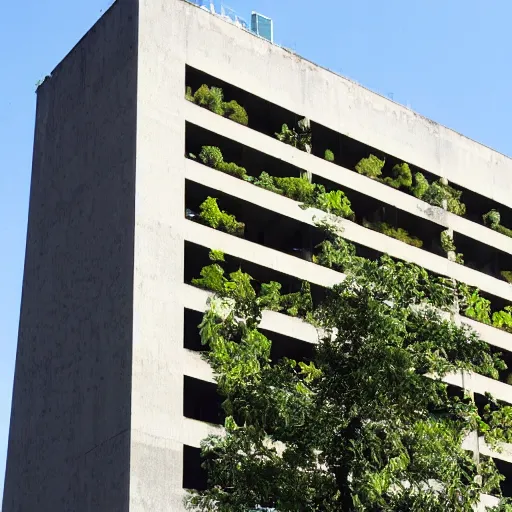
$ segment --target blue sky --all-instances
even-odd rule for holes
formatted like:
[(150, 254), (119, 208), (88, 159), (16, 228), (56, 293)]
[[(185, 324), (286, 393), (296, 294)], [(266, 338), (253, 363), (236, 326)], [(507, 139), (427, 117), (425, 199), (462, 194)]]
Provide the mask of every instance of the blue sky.
[[(276, 43), (292, 49), (303, 56), (350, 78), (476, 140), (508, 155), (512, 154), (509, 121), (512, 117), (510, 54), (510, 20), (512, 16), (512, 3), (508, 0), (479, 1), (473, 0), (316, 0), (226, 0), (226, 4), (248, 20), (253, 9), (273, 18)], [(111, 0), (27, 0), (23, 2), (3, 2), (0, 24), (0, 67), (3, 78), (0, 82), (0, 154), (3, 162), (0, 171), (0, 489), (3, 483), (20, 302), (30, 179), (35, 109), (35, 83), (48, 74), (110, 4)]]

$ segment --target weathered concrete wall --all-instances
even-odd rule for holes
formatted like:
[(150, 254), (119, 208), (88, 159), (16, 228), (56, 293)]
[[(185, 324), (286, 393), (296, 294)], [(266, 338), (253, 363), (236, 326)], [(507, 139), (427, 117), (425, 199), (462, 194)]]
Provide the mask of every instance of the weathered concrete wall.
[(132, 412), (130, 512), (183, 511), (182, 467), (183, 461), (183, 443), (186, 438), (186, 428), (183, 416), (183, 312), (181, 292), (184, 272), (184, 241), (182, 228), (184, 212), (184, 167), (185, 125), (181, 102), (185, 88), (185, 38), (183, 14), (184, 3), (161, 0), (140, 0), (138, 82), (139, 86), (138, 101), (134, 303)]
[(3, 512), (51, 511), (56, 512), (123, 512), (128, 510), (129, 478), (130, 422), (135, 161), (137, 29), (137, 1), (123, 0), (112, 7), (54, 71), (52, 77), (39, 88), (25, 268)]

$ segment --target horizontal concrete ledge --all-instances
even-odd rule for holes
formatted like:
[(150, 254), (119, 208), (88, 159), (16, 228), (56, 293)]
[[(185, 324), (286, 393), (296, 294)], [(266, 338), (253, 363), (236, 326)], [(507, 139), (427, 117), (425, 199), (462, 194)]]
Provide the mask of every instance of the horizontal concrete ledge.
[(498, 505), (499, 505), (500, 499), (490, 495), (482, 494), (481, 496), (481, 500), (477, 508), (475, 509), (479, 512), (486, 512), (490, 507), (494, 507)]
[(242, 126), (183, 99), (185, 119), (190, 122), (215, 133), (289, 163), (340, 185), (360, 192), (414, 215), (455, 231), (481, 243), (494, 247), (512, 255), (512, 238), (506, 236), (483, 226), (428, 204), (416, 198), (361, 175), (355, 172), (294, 148), (266, 135), (246, 127)]
[(449, 374), (444, 377), (443, 381), (449, 384), (472, 391), (481, 395), (489, 393), (496, 399), (512, 404), (512, 386), (509, 385), (497, 380), (472, 372), (464, 372), (463, 376), (461, 372), (456, 372), (458, 373)]
[[(512, 285), (477, 271), (450, 261), (445, 257), (438, 256), (422, 249), (414, 247), (378, 232), (368, 229), (348, 220), (337, 218), (343, 230), (343, 236), (349, 240), (380, 251), (402, 260), (411, 262), (438, 274), (455, 279), (512, 302)], [(252, 185), (252, 184), (215, 170), (192, 160), (186, 158), (185, 165), (185, 174), (187, 179), (233, 196), (309, 225), (315, 225), (314, 219), (327, 219), (333, 216), (328, 216), (325, 212), (312, 208), (305, 210), (301, 209), (298, 202)]]
[(220, 250), (227, 254), (262, 266), (323, 287), (331, 287), (342, 282), (345, 276), (332, 270), (301, 259), (225, 233), (191, 221), (187, 220), (183, 230), (183, 235), (186, 240), (210, 249)]
[(496, 347), (506, 351), (512, 351), (512, 334), (496, 328), (465, 317), (460, 317), (463, 324), (467, 325), (477, 332), (480, 337), (488, 343)]
[(499, 450), (496, 450), (487, 444), (483, 436), (477, 437), (476, 432), (472, 432), (463, 442), (463, 448), (472, 451), (478, 450), (479, 454), (482, 455), (487, 456), (504, 461), (508, 463), (512, 463), (512, 444), (506, 443), (499, 443)]
[[(184, 359), (184, 375), (205, 381), (205, 382), (214, 383), (213, 371), (206, 361), (202, 359), (201, 354), (184, 349), (185, 354)], [(494, 450), (485, 442), (483, 436), (478, 439), (478, 445), (479, 453), (483, 455), (487, 455), (507, 462), (512, 463), (512, 444), (501, 443), (502, 451)], [(486, 392), (483, 389), (477, 390), (480, 385), (479, 379), (485, 379), (498, 384), (502, 383), (488, 379), (479, 375), (474, 374), (462, 385), (462, 378), (460, 376), (450, 376), (442, 380), (444, 381), (479, 393)], [(464, 448), (470, 450), (475, 450), (476, 436), (469, 436), (464, 442)], [(204, 430), (210, 433), (218, 433), (222, 431), (219, 426), (215, 432), (215, 425), (204, 424), (206, 426)], [(190, 420), (194, 422), (194, 426), (195, 431), (201, 431), (201, 427), (195, 424), (204, 425), (201, 421)], [(197, 439), (191, 446), (199, 446)], [(195, 441), (192, 434), (190, 440), (187, 444)], [(502, 385), (510, 389), (511, 386)]]
[[(211, 249), (219, 249), (230, 255), (273, 269), (302, 280), (306, 280), (319, 286), (330, 287), (343, 281), (345, 275), (300, 259), (230, 235), (196, 223), (183, 219), (185, 225), (183, 229), (185, 239)], [(476, 330), (483, 340), (504, 350), (512, 351), (512, 334), (497, 329), (462, 317), (463, 322)]]
[[(272, 311), (264, 311), (262, 317), (260, 328), (296, 339), (302, 341), (310, 343), (318, 343), (318, 336), (316, 328), (300, 319), (276, 312)], [(214, 294), (187, 284), (183, 284), (183, 291), (181, 295), (183, 299), (183, 306), (189, 309), (200, 312), (205, 312), (207, 305), (207, 300)]]
[[(462, 389), (466, 389), (475, 393), (482, 395), (489, 393), (495, 398), (508, 403), (512, 403), (512, 386), (503, 383), (474, 373), (465, 373), (464, 380), (460, 373), (447, 375), (442, 379), (445, 383), (454, 385)], [(203, 359), (199, 353), (185, 349), (185, 354), (184, 358), (185, 364), (184, 374), (211, 383), (215, 383), (213, 371), (207, 362)]]
[(213, 370), (209, 364), (202, 358), (202, 353), (193, 351), (188, 349), (183, 349), (184, 353), (183, 355), (184, 371), (184, 375), (198, 379), (210, 383), (215, 383)]
[(191, 447), (200, 448), (202, 440), (206, 439), (209, 435), (222, 435), (224, 430), (222, 426), (207, 423), (184, 417), (182, 419), (183, 423), (182, 428), (182, 443)]

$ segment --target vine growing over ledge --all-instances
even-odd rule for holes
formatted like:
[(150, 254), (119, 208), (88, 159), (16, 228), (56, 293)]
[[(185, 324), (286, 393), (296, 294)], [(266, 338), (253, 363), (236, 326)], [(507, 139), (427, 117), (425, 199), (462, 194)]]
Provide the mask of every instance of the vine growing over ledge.
[[(208, 437), (201, 445), (209, 478), (207, 490), (188, 493), (187, 507), (203, 512), (273, 508), (283, 512), (318, 510), (325, 512), (382, 510), (388, 512), (411, 510), (435, 512), (471, 512), (483, 493), (499, 493), (500, 475), (491, 458), (477, 462), (461, 445), (467, 434), (476, 431), (492, 445), (509, 439), (512, 409), (495, 402), (481, 413), (470, 396), (452, 396), (441, 379), (449, 373), (467, 370), (496, 378), (505, 364), (475, 332), (445, 319), (437, 310), (449, 311), (453, 304), (453, 291), (444, 279), (430, 278), (424, 269), (383, 256), (377, 261), (369, 261), (352, 254), (341, 238), (331, 239), (333, 250), (343, 252), (346, 280), (329, 290), (323, 302), (314, 306), (310, 314), (319, 327), (319, 342), (309, 363), (285, 359), (271, 362), (272, 341), (259, 330), (262, 313), (261, 298), (249, 276), (238, 270), (226, 278), (217, 260), (213, 285), (218, 290), (201, 322), (201, 340), (210, 350), (203, 355), (212, 367), (226, 414), (225, 433)], [(510, 511), (510, 500), (503, 499), (494, 512)], [(279, 288), (269, 282), (273, 304)]]
[(223, 90), (217, 87), (213, 87), (203, 84), (199, 88), (194, 94), (190, 86), (186, 86), (185, 98), (190, 101), (200, 106), (208, 109), (217, 114), (230, 119), (245, 126), (248, 126), (248, 116), (246, 110), (234, 100), (226, 102), (224, 99)]
[(482, 216), (483, 221), (486, 226), (508, 237), (512, 237), (512, 230), (502, 225), (501, 224), (501, 217), (498, 211), (493, 209)]

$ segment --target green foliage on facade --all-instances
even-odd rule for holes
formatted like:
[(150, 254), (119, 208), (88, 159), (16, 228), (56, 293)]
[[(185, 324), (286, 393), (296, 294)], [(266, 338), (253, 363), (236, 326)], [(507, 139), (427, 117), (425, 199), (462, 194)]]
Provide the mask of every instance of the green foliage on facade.
[(324, 186), (311, 183), (308, 178), (304, 175), (300, 177), (273, 177), (263, 171), (259, 177), (253, 181), (254, 185), (279, 194), (302, 203), (304, 207), (313, 207), (344, 218), (354, 219), (354, 213), (351, 208), (351, 203), (342, 190), (326, 191)]
[(443, 230), (440, 235), (440, 240), (442, 249), (446, 252), (449, 257), (452, 252), (455, 262), (464, 265), (464, 258), (462, 253), (456, 253), (456, 247), (452, 236), (449, 230)]
[(255, 179), (253, 183), (257, 186), (278, 194), (283, 195), (283, 190), (277, 187), (273, 177), (266, 172), (262, 172), (259, 177)]
[(503, 310), (493, 313), (492, 320), (492, 325), (497, 328), (512, 333), (512, 306), (506, 306)]
[(421, 172), (417, 172), (414, 176), (414, 184), (411, 189), (414, 196), (420, 199), (423, 198), (429, 187), (429, 182)]
[(205, 224), (215, 229), (218, 229), (237, 236), (243, 236), (245, 228), (245, 224), (236, 220), (235, 216), (219, 209), (216, 198), (208, 197), (200, 206), (200, 220)]
[(361, 159), (358, 163), (355, 168), (358, 173), (368, 177), (372, 179), (376, 179), (380, 177), (382, 173), (382, 168), (384, 167), (385, 161), (380, 159), (374, 155), (370, 155), (369, 157)]
[(310, 153), (312, 149), (312, 135), (310, 122), (307, 118), (303, 118), (297, 123), (297, 127), (289, 128), (287, 124), (283, 124), (279, 133), (274, 133), (277, 139), (284, 143), (292, 146), (308, 153)]
[(483, 215), (483, 221), (486, 226), (508, 237), (512, 237), (512, 230), (502, 225), (501, 224), (501, 217), (500, 213), (496, 210), (492, 210)]
[(331, 214), (344, 218), (354, 220), (355, 215), (351, 207), (351, 203), (343, 191), (339, 190), (331, 190), (328, 193), (322, 185), (316, 185), (314, 201), (309, 205)]
[(449, 185), (442, 179), (430, 184), (423, 174), (419, 172), (415, 174), (415, 183), (412, 190), (414, 196), (434, 206), (443, 208), (446, 200), (446, 209), (450, 212), (460, 216), (466, 215), (466, 206), (461, 200), (462, 192)]
[(463, 312), (467, 317), (477, 321), (512, 333), (512, 306), (505, 306), (504, 310), (492, 312), (491, 307), (491, 303), (488, 299), (481, 297), (478, 290), (470, 287), (465, 287), (464, 290), (462, 304), (464, 305)]
[(509, 283), (512, 284), (512, 271), (508, 271), (501, 271), (500, 273), (503, 278)]
[(392, 177), (386, 177), (383, 179), (383, 183), (396, 189), (403, 188), (409, 189), (412, 185), (412, 174), (409, 165), (406, 163), (401, 163), (394, 166), (392, 170)]
[(409, 234), (405, 229), (401, 228), (396, 228), (387, 223), (383, 222), (371, 222), (364, 220), (363, 223), (364, 227), (377, 231), (387, 236), (394, 238), (414, 247), (421, 248), (423, 245), (423, 241), (416, 237)]
[[(246, 307), (269, 310), (277, 312), (281, 311), (291, 316), (298, 317), (304, 319), (309, 319), (313, 309), (313, 305), (310, 286), (309, 282), (302, 282), (300, 291), (287, 294), (281, 294), (282, 285), (274, 281), (261, 284), (259, 294), (255, 291), (252, 285), (253, 280), (251, 276), (239, 270), (226, 276), (221, 264), (225, 260), (222, 251), (212, 250), (210, 254), (210, 259), (213, 263), (201, 269), (200, 277), (192, 280), (192, 284), (206, 290), (214, 292), (228, 298), (243, 301)], [(249, 300), (254, 300), (254, 304), (247, 304)]]
[(247, 126), (248, 124), (248, 116), (246, 110), (234, 100), (229, 101), (223, 104), (224, 113), (223, 115), (228, 118), (242, 125)]
[(204, 164), (222, 172), (226, 173), (241, 179), (246, 179), (247, 175), (246, 169), (232, 162), (225, 162), (220, 148), (213, 146), (203, 146), (199, 154), (199, 158)]
[(442, 230), (440, 237), (441, 245), (444, 251), (447, 253), (456, 251), (456, 246), (455, 246), (453, 238), (450, 233), (449, 230), (444, 230), (443, 232)]
[(190, 86), (188, 86), (186, 87), (185, 98), (189, 101), (194, 102), (194, 95)]
[(310, 203), (313, 199), (315, 192), (315, 185), (309, 182), (307, 178), (303, 176), (299, 177), (274, 177), (274, 182), (277, 188), (283, 191), (283, 195), (291, 199), (301, 202)]
[(208, 109), (217, 114), (228, 118), (247, 127), (248, 123), (248, 116), (246, 110), (234, 100), (226, 102), (224, 99), (223, 89), (216, 87), (210, 87), (204, 83), (203, 83), (193, 95), (191, 87), (187, 86), (185, 95), (186, 99), (200, 106)]
[[(214, 261), (212, 273), (205, 273), (218, 295), (213, 298), (200, 326), (202, 343), (210, 349), (204, 356), (212, 367), (226, 414), (225, 434), (209, 436), (201, 445), (209, 480), (208, 490), (188, 493), (188, 508), (203, 512), (222, 512), (266, 508), (284, 512), (311, 511), (334, 512), (402, 511), (471, 512), (483, 493), (500, 495), (499, 483), (502, 479), (492, 459), (477, 460), (461, 446), (466, 436), (475, 431), (491, 444), (512, 440), (512, 408), (495, 402), (481, 412), (469, 395), (453, 396), (440, 378), (451, 372), (474, 371), (494, 379), (506, 365), (474, 331), (446, 319), (443, 312), (452, 313), (456, 288), (451, 280), (433, 277), (413, 264), (396, 261), (386, 255), (373, 262), (357, 256), (340, 236), (331, 236), (331, 250), (347, 278), (329, 290), (321, 303), (304, 307), (318, 327), (319, 339), (311, 361), (270, 360), (272, 341), (259, 330), (263, 299), (279, 308), (279, 287), (270, 282), (264, 293), (257, 293), (250, 276), (239, 271), (225, 277), (221, 265)], [(510, 511), (510, 500), (504, 500), (494, 511)]]
[(324, 159), (330, 162), (334, 162), (335, 158), (334, 154), (330, 149), (326, 149), (324, 153)]
[(216, 169), (218, 169), (219, 165), (224, 161), (222, 153), (219, 147), (212, 146), (203, 146), (199, 155), (200, 160), (206, 165)]

